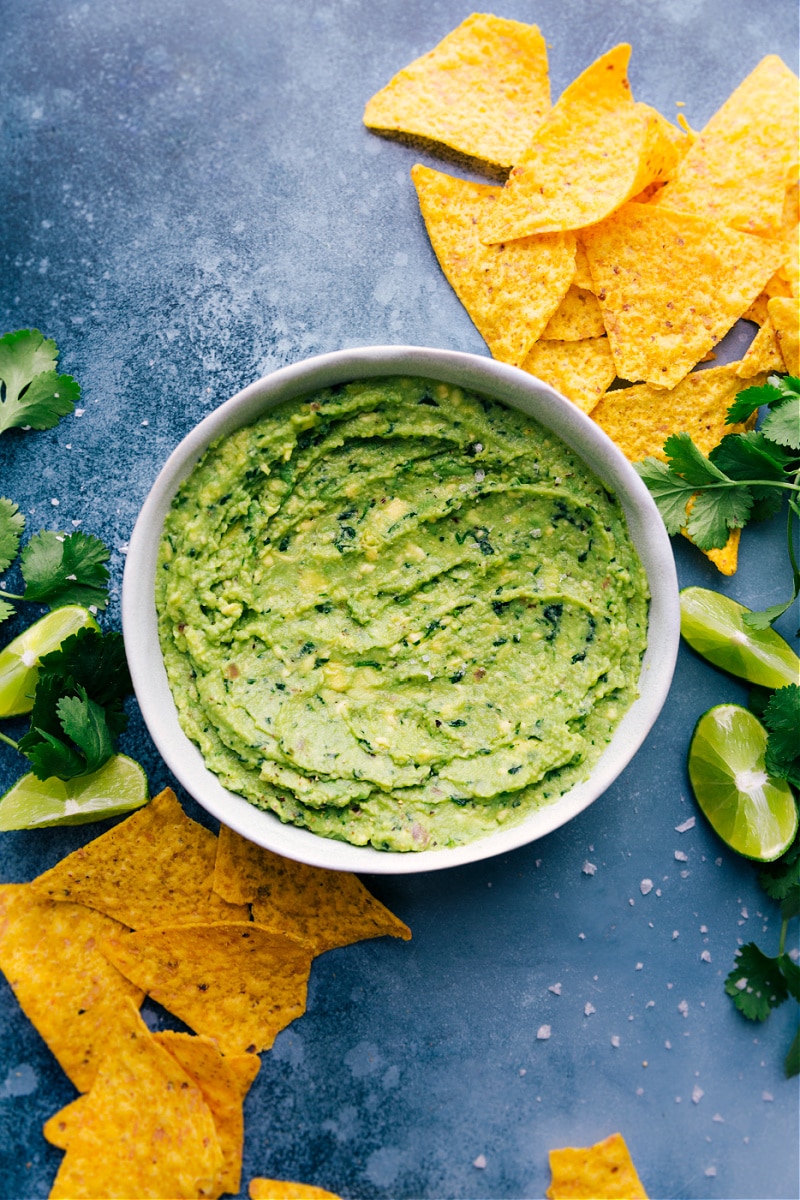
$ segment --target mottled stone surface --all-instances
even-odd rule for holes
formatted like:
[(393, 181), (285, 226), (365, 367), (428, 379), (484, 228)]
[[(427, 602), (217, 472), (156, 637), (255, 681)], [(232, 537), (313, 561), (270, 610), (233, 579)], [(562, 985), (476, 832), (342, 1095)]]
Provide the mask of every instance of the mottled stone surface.
[[(487, 352), (433, 260), (408, 174), (420, 153), (362, 129), (363, 102), (406, 62), (429, 48), (471, 10), (450, 0), (220, 0), (29, 0), (5, 5), (0, 46), (1, 179), (0, 322), (4, 330), (36, 326), (59, 342), (63, 366), (83, 384), (82, 411), (44, 433), (11, 432), (0, 439), (0, 491), (19, 502), (29, 529), (82, 527), (112, 546), (113, 596), (104, 624), (117, 628), (125, 548), (139, 507), (167, 454), (204, 413), (261, 374), (316, 352), (368, 343), (409, 343)], [(745, 699), (745, 689), (682, 649), (671, 697), (643, 750), (606, 795), (567, 828), (509, 856), (448, 873), (373, 880), (374, 890), (412, 927), (413, 942), (377, 941), (327, 953), (313, 966), (308, 1013), (279, 1036), (246, 1103), (245, 1173), (305, 1180), (354, 1198), (541, 1198), (548, 1183), (547, 1150), (554, 1146), (589, 1143), (621, 1129), (651, 1197), (796, 1197), (798, 1090), (781, 1073), (795, 1018), (788, 1003), (760, 1027), (741, 1019), (721, 989), (739, 939), (777, 949), (779, 913), (758, 888), (754, 869), (725, 850), (702, 820), (677, 833), (694, 811), (683, 761), (694, 720), (714, 702)], [(554, 95), (592, 59), (621, 39), (631, 41), (633, 92), (673, 117), (676, 100), (698, 128), (765, 53), (777, 52), (796, 69), (797, 11), (791, 0), (542, 0), (514, 1), (501, 14), (539, 23), (549, 43)], [(0, 979), (0, 1196), (45, 1198), (61, 1154), (41, 1138), (41, 1123), (75, 1093)], [(781, 522), (745, 533), (739, 573), (726, 581), (686, 544), (675, 544), (681, 582), (717, 587), (756, 607), (779, 601), (790, 589)], [(0, 879), (29, 880), (97, 831), (85, 829), (0, 835)], [(124, 748), (146, 764), (153, 792), (171, 781), (132, 706)], [(0, 745), (0, 791), (22, 772), (19, 757)], [(160, 1029), (170, 1020), (151, 1004), (147, 1020)]]

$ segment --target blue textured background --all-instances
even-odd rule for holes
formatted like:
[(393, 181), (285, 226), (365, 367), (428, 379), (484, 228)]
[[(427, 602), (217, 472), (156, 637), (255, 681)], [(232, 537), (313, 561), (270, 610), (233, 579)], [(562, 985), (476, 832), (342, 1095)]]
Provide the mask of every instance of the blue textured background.
[[(48, 433), (11, 432), (0, 439), (0, 491), (19, 502), (29, 529), (81, 527), (108, 540), (114, 585), (105, 626), (119, 627), (119, 591), (126, 544), (140, 505), (167, 454), (202, 415), (257, 376), (315, 352), (368, 343), (414, 343), (486, 353), (485, 346), (438, 269), (422, 225), (408, 171), (420, 154), (362, 129), (363, 104), (399, 68), (434, 44), (472, 10), (454, 0), (218, 0), (29, 0), (4, 4), (0, 50), (0, 331), (36, 326), (59, 342), (61, 365), (83, 384), (82, 410)], [(509, 856), (447, 873), (370, 881), (375, 891), (411, 925), (413, 942), (375, 941), (328, 953), (314, 963), (307, 1014), (279, 1036), (246, 1103), (245, 1181), (257, 1174), (299, 1179), (357, 1198), (542, 1197), (549, 1181), (547, 1149), (623, 1132), (651, 1197), (765, 1198), (798, 1196), (798, 1087), (780, 1068), (796, 1019), (788, 1003), (760, 1027), (737, 1015), (721, 986), (741, 940), (777, 949), (779, 913), (758, 887), (754, 868), (725, 849), (702, 820), (682, 835), (675, 828), (695, 813), (683, 764), (693, 722), (711, 703), (745, 699), (744, 689), (682, 648), (671, 696), (645, 748), (606, 795), (567, 828)], [(539, 23), (549, 43), (554, 97), (591, 60), (621, 39), (631, 41), (633, 93), (673, 118), (680, 100), (691, 125), (699, 128), (764, 54), (776, 52), (796, 71), (797, 11), (794, 0), (508, 0), (501, 15)], [(61, 1156), (41, 1137), (41, 1122), (76, 1094), (0, 979), (0, 1196), (45, 1197)], [(745, 532), (739, 573), (726, 581), (680, 538), (675, 546), (681, 582), (717, 587), (758, 608), (784, 598), (790, 587), (781, 523)], [(104, 827), (0, 835), (0, 879), (26, 881)], [(132, 707), (124, 749), (145, 763), (153, 792), (171, 782)], [(0, 793), (22, 772), (20, 758), (0, 745)], [(171, 1021), (148, 1003), (151, 1026)], [(192, 816), (212, 823), (184, 796)]]

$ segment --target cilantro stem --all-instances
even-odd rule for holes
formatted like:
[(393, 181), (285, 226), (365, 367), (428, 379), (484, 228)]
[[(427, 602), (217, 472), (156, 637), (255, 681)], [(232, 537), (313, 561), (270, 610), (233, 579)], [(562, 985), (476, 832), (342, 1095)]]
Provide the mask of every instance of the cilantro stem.
[(0, 732), (0, 741), (8, 745), (16, 750), (20, 749), (18, 743), (6, 735)]
[(15, 594), (8, 591), (1, 587), (0, 592), (0, 599), (6, 599), (16, 601), (22, 601), (26, 598), (21, 595)]
[(787, 917), (784, 917), (781, 926), (778, 951), (779, 956), (783, 955), (785, 951), (785, 944), (789, 921)]

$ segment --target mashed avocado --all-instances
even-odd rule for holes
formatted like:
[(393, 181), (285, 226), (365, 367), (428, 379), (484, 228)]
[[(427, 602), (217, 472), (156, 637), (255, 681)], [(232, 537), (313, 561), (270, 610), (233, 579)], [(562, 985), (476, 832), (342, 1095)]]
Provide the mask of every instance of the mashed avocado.
[(258, 422), (214, 443), (179, 491), (165, 524), (157, 581), (161, 645), (182, 726), (224, 785), (261, 807), (324, 836), (402, 851), (461, 845), (552, 801), (589, 773), (636, 694), (647, 623), (647, 585), (617, 500), (565, 444), (518, 411), (444, 383), (395, 377), (341, 385), (275, 407)]

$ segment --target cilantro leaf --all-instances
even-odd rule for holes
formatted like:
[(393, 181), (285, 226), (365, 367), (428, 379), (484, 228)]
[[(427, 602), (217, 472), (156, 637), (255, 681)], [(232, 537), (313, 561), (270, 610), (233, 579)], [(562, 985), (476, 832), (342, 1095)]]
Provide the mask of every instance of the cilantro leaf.
[(55, 425), (61, 417), (73, 411), (75, 403), (80, 395), (80, 387), (70, 375), (56, 373), (57, 353), (55, 342), (47, 339), (37, 330), (20, 330), (0, 338), (0, 382), (4, 396), (0, 401), (0, 433), (10, 428), (30, 426), (37, 429), (47, 429)]
[(24, 528), (25, 521), (16, 504), (7, 498), (0, 497), (0, 572), (5, 571), (14, 559), (18, 551), (20, 538)]
[(782, 615), (792, 606), (799, 593), (796, 589), (788, 601), (771, 606), (764, 610), (747, 612), (743, 616), (743, 622), (751, 628), (766, 630)]
[(726, 480), (726, 476), (710, 459), (705, 457), (697, 447), (688, 433), (683, 432), (669, 436), (664, 445), (664, 452), (673, 471), (681, 476), (696, 488)]
[(760, 431), (751, 431), (740, 434), (728, 434), (710, 452), (709, 459), (730, 478), (735, 480), (784, 481), (787, 466), (791, 461), (790, 457), (778, 446), (766, 439)]
[(109, 557), (109, 550), (99, 538), (78, 531), (68, 535), (43, 531), (30, 539), (22, 554), (21, 568), (26, 584), (24, 599), (48, 604), (53, 608), (71, 604), (92, 605), (103, 610), (108, 603), (107, 591), (108, 571), (104, 565)]
[(792, 887), (787, 895), (783, 900), (781, 904), (781, 912), (782, 920), (787, 922), (793, 918), (800, 916), (800, 884)]
[(791, 846), (774, 862), (766, 864), (759, 873), (759, 881), (764, 891), (774, 900), (782, 901), (791, 893), (793, 889), (800, 886), (800, 833)]
[(790, 994), (795, 1000), (800, 1001), (800, 967), (792, 959), (789, 955), (784, 953), (779, 956), (778, 961), (788, 990)]
[(65, 733), (79, 748), (85, 759), (85, 773), (92, 773), (105, 763), (114, 753), (114, 744), (103, 707), (90, 699), (83, 688), (78, 688), (78, 695), (73, 697), (64, 697), (59, 700), (56, 706), (61, 725)]
[(0, 623), (2, 623), (13, 615), (15, 610), (9, 601), (0, 597)]
[(781, 388), (769, 382), (763, 385), (749, 387), (740, 391), (726, 413), (726, 423), (731, 424), (744, 422), (761, 407), (780, 401), (783, 398)]
[(769, 732), (764, 765), (769, 775), (786, 779), (796, 787), (800, 787), (800, 738), (797, 733), (800, 728), (800, 687), (794, 683), (774, 691), (763, 713), (763, 722)]
[(671, 470), (667, 464), (653, 457), (648, 457), (635, 465), (635, 469), (652, 494), (669, 534), (673, 535), (678, 533), (686, 523), (686, 505), (694, 493), (694, 488)]
[(796, 450), (800, 449), (800, 394), (789, 397), (779, 405), (774, 408), (761, 427), (761, 431), (770, 441)]
[(720, 548), (726, 544), (730, 529), (745, 526), (752, 508), (752, 497), (748, 488), (744, 484), (723, 490), (710, 492), (702, 491), (698, 494), (692, 506), (686, 526), (689, 536), (701, 550)]
[(732, 998), (737, 1009), (748, 1019), (760, 1021), (766, 1019), (772, 1009), (778, 1006), (788, 998), (788, 989), (777, 958), (767, 957), (754, 942), (741, 947), (737, 955), (736, 964), (725, 980), (725, 991)]
[(34, 699), (30, 729), (19, 742), (19, 749), (30, 761), (37, 777), (44, 779), (54, 775), (65, 780), (97, 770), (114, 752), (114, 740), (128, 723), (122, 701), (131, 689), (122, 636), (117, 633), (102, 634), (86, 627), (65, 640), (59, 649), (42, 656)]

